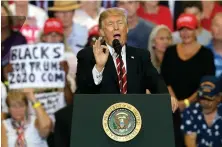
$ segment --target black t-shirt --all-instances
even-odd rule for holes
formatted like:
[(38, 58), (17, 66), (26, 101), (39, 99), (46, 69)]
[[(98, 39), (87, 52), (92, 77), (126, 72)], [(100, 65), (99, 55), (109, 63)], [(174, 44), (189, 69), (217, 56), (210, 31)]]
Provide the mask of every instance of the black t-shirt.
[(166, 84), (169, 86), (171, 86), (176, 96), (179, 100), (182, 100), (189, 97), (198, 89), (200, 82), (201, 78), (206, 75), (215, 75), (215, 71), (214, 58), (212, 52), (208, 49), (202, 46), (200, 50), (191, 58), (185, 61), (181, 59), (178, 55), (176, 47), (178, 47), (175, 45), (168, 48), (165, 53), (161, 68), (161, 73), (164, 79)]

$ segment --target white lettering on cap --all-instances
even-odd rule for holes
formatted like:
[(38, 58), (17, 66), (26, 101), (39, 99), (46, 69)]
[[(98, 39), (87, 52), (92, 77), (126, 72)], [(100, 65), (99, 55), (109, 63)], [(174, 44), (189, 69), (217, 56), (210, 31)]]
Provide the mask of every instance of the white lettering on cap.
[(179, 19), (179, 23), (186, 22), (192, 22), (192, 18), (188, 16), (184, 16), (186, 17), (183, 17)]
[(51, 21), (47, 23), (47, 27), (57, 27), (57, 28), (61, 27), (60, 23), (59, 23), (56, 21)]

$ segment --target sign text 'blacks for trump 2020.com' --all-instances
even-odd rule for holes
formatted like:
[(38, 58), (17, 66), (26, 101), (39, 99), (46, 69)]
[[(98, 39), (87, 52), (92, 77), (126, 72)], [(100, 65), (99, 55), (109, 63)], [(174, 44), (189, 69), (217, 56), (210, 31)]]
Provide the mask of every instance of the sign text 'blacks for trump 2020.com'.
[(17, 46), (13, 46), (11, 49), (10, 56), (10, 64), (12, 64), (13, 72), (9, 73), (8, 80), (9, 78), (9, 88), (11, 89), (28, 88), (54, 88), (52, 87), (63, 88), (65, 85), (65, 74), (63, 70), (62, 70), (60, 66), (60, 62), (64, 60), (64, 45), (60, 43), (57, 44), (53, 43), (54, 44), (48, 43), (37, 43), (39, 44), (21, 45)]

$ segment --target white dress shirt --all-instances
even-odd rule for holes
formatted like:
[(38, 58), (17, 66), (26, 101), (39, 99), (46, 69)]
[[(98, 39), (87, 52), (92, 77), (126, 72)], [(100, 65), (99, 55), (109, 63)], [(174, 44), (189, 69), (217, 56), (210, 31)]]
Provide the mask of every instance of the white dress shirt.
[[(92, 71), (94, 82), (97, 86), (98, 85), (101, 83), (103, 77), (102, 73), (103, 74), (104, 69), (100, 72), (99, 73), (95, 66), (94, 65), (94, 67)], [(117, 55), (115, 52), (115, 51), (110, 45), (106, 44), (112, 57), (113, 57), (113, 60), (116, 68), (117, 70), (117, 65), (116, 61)], [(123, 63), (124, 61), (124, 65), (127, 72), (126, 61), (126, 48), (125, 44), (122, 48), (122, 52), (121, 52)]]

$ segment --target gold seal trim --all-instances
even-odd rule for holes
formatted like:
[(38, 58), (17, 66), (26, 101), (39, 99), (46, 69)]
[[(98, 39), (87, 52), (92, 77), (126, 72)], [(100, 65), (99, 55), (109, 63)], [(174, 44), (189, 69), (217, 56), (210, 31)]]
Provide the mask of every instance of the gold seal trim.
[[(103, 123), (103, 128), (106, 134), (112, 139), (119, 142), (124, 142), (132, 140), (133, 138), (137, 136), (140, 130), (142, 125), (142, 121), (141, 116), (138, 110), (132, 105), (124, 102), (120, 102), (112, 105), (106, 110), (103, 116), (102, 125)], [(109, 126), (110, 117), (115, 111), (122, 110), (122, 109), (129, 110), (134, 115), (135, 119), (135, 126), (133, 130), (128, 135), (120, 136), (113, 133)]]

